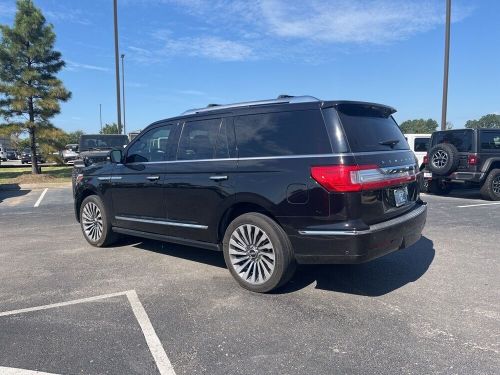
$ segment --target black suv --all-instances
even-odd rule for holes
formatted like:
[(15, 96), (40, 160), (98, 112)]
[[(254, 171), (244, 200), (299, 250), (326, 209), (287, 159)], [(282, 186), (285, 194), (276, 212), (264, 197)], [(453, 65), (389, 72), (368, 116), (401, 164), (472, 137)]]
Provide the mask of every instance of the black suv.
[(500, 200), (500, 129), (463, 129), (457, 130), (438, 131), (432, 134), (428, 156), (425, 161), (427, 167), (426, 178), (430, 180), (428, 185), (431, 192), (442, 195), (450, 192), (454, 184), (460, 183), (481, 188), (481, 194), (485, 199), (494, 200)]
[(411, 245), (419, 239), (426, 220), (426, 204), (419, 199), (420, 173), (415, 158), (392, 116), (394, 108), (378, 104), (342, 101), (320, 101), (314, 97), (283, 97), (273, 100), (214, 106), (185, 112), (181, 116), (156, 122), (147, 127), (125, 149), (110, 152), (110, 162), (91, 165), (78, 174), (74, 198), (75, 213), (87, 241), (94, 246), (110, 245), (120, 233), (222, 251), (230, 272), (243, 287), (258, 292), (267, 292), (285, 283), (291, 276), (297, 263), (360, 263)]

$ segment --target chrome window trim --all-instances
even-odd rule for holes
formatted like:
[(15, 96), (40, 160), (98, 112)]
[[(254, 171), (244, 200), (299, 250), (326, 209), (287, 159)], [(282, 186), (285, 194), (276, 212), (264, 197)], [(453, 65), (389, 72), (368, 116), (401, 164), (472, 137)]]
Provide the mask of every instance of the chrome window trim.
[[(376, 155), (374, 154), (391, 154), (401, 152), (408, 152), (412, 150), (377, 151), (369, 152), (346, 153), (317, 154), (288, 155), (274, 156), (247, 157), (237, 158), (222, 158), (206, 159), (184, 160), (157, 161), (153, 162), (146, 162), (126, 163), (130, 165), (141, 164), (150, 164), (173, 163), (207, 162), (222, 161), (236, 161), (259, 160), (282, 159), (314, 158), (342, 157), (349, 156)], [(388, 168), (394, 168), (393, 166)]]
[(172, 226), (183, 227), (197, 229), (208, 229), (208, 226), (196, 224), (183, 223), (168, 221), (160, 220), (144, 219), (132, 217), (119, 216), (115, 216), (115, 219), (120, 220), (130, 221), (137, 222), (154, 224)]
[(403, 223), (416, 217), (422, 214), (427, 210), (427, 206), (425, 204), (408, 213), (390, 220), (370, 226), (370, 228), (366, 230), (350, 230), (352, 231), (334, 230), (329, 231), (327, 230), (298, 230), (299, 234), (303, 235), (314, 236), (355, 236), (359, 235), (370, 234), (378, 231), (383, 230), (391, 226)]

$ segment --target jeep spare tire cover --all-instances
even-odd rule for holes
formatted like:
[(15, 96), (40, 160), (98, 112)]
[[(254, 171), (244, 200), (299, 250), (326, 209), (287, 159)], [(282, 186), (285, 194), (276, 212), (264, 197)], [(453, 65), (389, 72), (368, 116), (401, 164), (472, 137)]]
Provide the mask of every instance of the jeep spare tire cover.
[(447, 175), (453, 172), (457, 169), (459, 162), (459, 156), (457, 148), (451, 144), (442, 143), (434, 146), (429, 150), (428, 169), (433, 173), (437, 175)]

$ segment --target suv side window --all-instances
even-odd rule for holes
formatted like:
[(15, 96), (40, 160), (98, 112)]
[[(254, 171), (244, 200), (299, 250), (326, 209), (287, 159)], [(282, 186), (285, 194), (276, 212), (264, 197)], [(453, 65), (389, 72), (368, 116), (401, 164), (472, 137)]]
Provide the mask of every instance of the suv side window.
[(433, 144), (446, 143), (451, 144), (455, 146), (459, 152), (472, 152), (472, 144), (473, 132), (470, 130), (454, 130), (452, 131), (448, 131), (438, 132), (433, 135)]
[(174, 135), (175, 124), (167, 124), (153, 129), (140, 136), (127, 151), (126, 163), (147, 162), (165, 161), (169, 159), (169, 151), (168, 142), (170, 135)]
[(490, 151), (500, 151), (500, 131), (483, 131), (481, 132), (480, 133), (480, 144), (481, 150)]
[(333, 152), (321, 112), (317, 110), (298, 111), (278, 112), (240, 116), (235, 119), (235, 130), (239, 157), (256, 157), (315, 154), (327, 154)]
[(229, 148), (227, 138), (222, 136), (222, 131), (227, 135), (226, 122), (219, 118), (213, 119), (193, 121), (186, 122), (183, 127), (179, 143), (177, 154), (177, 160), (192, 160), (213, 159), (217, 149), (217, 157), (224, 158), (229, 158)]
[(428, 138), (415, 138), (414, 143), (414, 151), (417, 152), (427, 152), (428, 150), (429, 143), (430, 139)]

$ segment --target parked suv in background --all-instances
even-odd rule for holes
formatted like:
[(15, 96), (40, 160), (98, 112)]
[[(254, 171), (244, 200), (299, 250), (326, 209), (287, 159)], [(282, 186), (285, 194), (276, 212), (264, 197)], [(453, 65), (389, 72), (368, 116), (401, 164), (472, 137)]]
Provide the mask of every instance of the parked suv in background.
[(450, 192), (456, 182), (480, 188), (481, 195), (487, 200), (500, 200), (500, 129), (461, 129), (455, 130), (438, 131), (432, 134), (429, 153), (426, 161), (428, 170), (431, 174), (429, 183), (430, 191), (436, 194), (446, 194)]
[(393, 117), (394, 109), (385, 105), (343, 101), (321, 101), (315, 98), (281, 96), (275, 100), (216, 106), (187, 111), (181, 116), (155, 122), (144, 130), (123, 150), (111, 151), (109, 163), (94, 164), (82, 170), (78, 176), (74, 194), (75, 213), (87, 241), (94, 246), (111, 245), (120, 233), (222, 251), (229, 270), (240, 285), (252, 291), (267, 292), (285, 283), (291, 276), (297, 263), (360, 263), (411, 245), (419, 239), (426, 219), (426, 206), (419, 196), (420, 176), (416, 160)]

